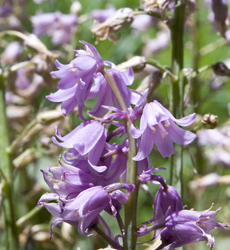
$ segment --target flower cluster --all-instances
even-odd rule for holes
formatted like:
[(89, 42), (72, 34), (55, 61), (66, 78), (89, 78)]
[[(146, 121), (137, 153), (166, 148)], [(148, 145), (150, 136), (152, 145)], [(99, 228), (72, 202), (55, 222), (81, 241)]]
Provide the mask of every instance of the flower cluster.
[(52, 13), (41, 13), (34, 16), (31, 19), (34, 31), (34, 33), (38, 36), (45, 34), (51, 37), (52, 37), (52, 43), (57, 44), (64, 44), (70, 41), (75, 25), (77, 25), (78, 21), (78, 19), (76, 15), (72, 14), (63, 14), (59, 12), (56, 12)]
[[(51, 191), (43, 195), (37, 205), (42, 205), (56, 218), (51, 225), (51, 229), (62, 222), (66, 222), (78, 228), (80, 234), (89, 236), (92, 230), (98, 230), (98, 223), (102, 227), (109, 243), (117, 249), (123, 249), (122, 242), (117, 240), (120, 236), (124, 241), (125, 230), (119, 213), (123, 205), (127, 203), (131, 195), (137, 188), (134, 183), (127, 183), (127, 159), (131, 148), (130, 137), (135, 139), (137, 152), (133, 159), (136, 163), (138, 186), (149, 181), (161, 185), (154, 202), (154, 217), (136, 231), (139, 236), (149, 233), (155, 229), (154, 237), (161, 236), (162, 246), (168, 249), (201, 240), (207, 240), (211, 247), (215, 243), (208, 231), (212, 229), (226, 226), (215, 222), (216, 212), (209, 211), (199, 212), (184, 210), (181, 198), (174, 187), (166, 185), (164, 178), (153, 173), (163, 168), (154, 169), (149, 163), (148, 157), (155, 143), (162, 157), (168, 157), (174, 153), (173, 143), (184, 145), (191, 143), (197, 136), (191, 132), (183, 129), (175, 125), (188, 126), (195, 120), (195, 113), (183, 118), (177, 119), (156, 100), (146, 104), (147, 90), (142, 93), (127, 88), (133, 83), (134, 75), (132, 68), (128, 68), (125, 72), (120, 72), (112, 62), (103, 61), (96, 48), (87, 42), (81, 41), (85, 46), (85, 50), (76, 50), (76, 58), (66, 65), (56, 62), (58, 70), (50, 73), (55, 77), (60, 78), (57, 92), (46, 97), (52, 102), (62, 102), (61, 107), (62, 112), (65, 116), (69, 113), (73, 113), (76, 106), (83, 122), (64, 137), (59, 133), (58, 126), (52, 139), (55, 144), (69, 150), (64, 152), (58, 166), (49, 166), (48, 172), (42, 170), (43, 176)], [(121, 231), (120, 235), (114, 236), (101, 214), (102, 210), (117, 218)], [(86, 121), (82, 113), (86, 100), (96, 98), (96, 103), (90, 112), (96, 119)], [(123, 144), (111, 143), (111, 139), (119, 136), (124, 138)], [(106, 129), (110, 124), (116, 127), (113, 131)], [(134, 124), (140, 118), (140, 129)], [(186, 235), (180, 230), (181, 224)], [(154, 222), (152, 226), (145, 225)], [(192, 237), (187, 236), (192, 232)], [(127, 191), (122, 193), (121, 189)]]

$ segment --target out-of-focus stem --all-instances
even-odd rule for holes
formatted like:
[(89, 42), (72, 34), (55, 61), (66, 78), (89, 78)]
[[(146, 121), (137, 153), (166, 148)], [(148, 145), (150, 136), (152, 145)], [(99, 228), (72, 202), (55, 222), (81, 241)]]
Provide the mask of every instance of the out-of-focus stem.
[(22, 132), (11, 144), (11, 145), (8, 146), (6, 150), (9, 154), (12, 154), (14, 152), (18, 145), (22, 140), (28, 132), (31, 129), (37, 124), (37, 120), (35, 119), (31, 121)]
[(44, 206), (37, 207), (37, 206), (35, 207), (28, 213), (19, 219), (18, 219), (16, 223), (17, 227), (19, 227), (19, 228), (28, 221), (36, 215), (43, 207)]
[(18, 236), (15, 220), (15, 205), (13, 205), (13, 191), (12, 193), (13, 185), (12, 181), (13, 179), (13, 167), (11, 158), (11, 154), (6, 153), (6, 149), (9, 145), (9, 136), (7, 120), (6, 115), (5, 98), (4, 93), (5, 95), (4, 78), (2, 72), (0, 72), (0, 136), (1, 140), (0, 147), (0, 167), (4, 177), (1, 181), (2, 191), (2, 207), (4, 220), (5, 240), (6, 241), (5, 245), (7, 250), (12, 250), (19, 249)]
[[(200, 36), (199, 32), (200, 20), (200, 13), (201, 12), (197, 11), (194, 14), (194, 21), (192, 27), (192, 32), (193, 50), (192, 63), (193, 71), (197, 73), (195, 77), (191, 79), (191, 86), (190, 97), (193, 103), (194, 111), (194, 112), (199, 113), (199, 109), (200, 95), (199, 97), (201, 83), (199, 79), (199, 73), (200, 73), (212, 67), (210, 66), (212, 65), (207, 65), (199, 69), (199, 65), (201, 54), (201, 53), (205, 53), (209, 51), (210, 47), (204, 47), (203, 52), (200, 49)], [(198, 141), (197, 140), (193, 143), (195, 143), (195, 165), (197, 170), (199, 174), (203, 174), (203, 160), (204, 162), (202, 148), (198, 145)], [(196, 3), (198, 10), (203, 5), (203, 1), (198, 0)], [(195, 128), (195, 132), (203, 127), (201, 123), (200, 125), (199, 125)]]
[[(184, 87), (185, 78), (183, 73), (184, 61), (184, 24), (185, 14), (186, 0), (181, 0), (180, 3), (176, 0), (174, 4), (179, 5), (175, 8), (174, 19), (172, 20), (171, 27), (172, 53), (172, 73), (177, 76), (177, 80), (172, 82), (171, 98), (170, 107), (173, 114), (176, 118), (181, 118), (183, 114)], [(183, 184), (182, 176), (183, 172), (183, 147), (179, 145), (175, 145), (175, 154), (171, 158), (171, 174), (173, 174), (170, 179), (171, 179), (173, 185), (177, 188), (178, 191), (182, 196)]]
[[(134, 184), (136, 187), (134, 192), (130, 193), (130, 197), (128, 201), (125, 205), (125, 235), (124, 250), (136, 250), (136, 242), (137, 238), (136, 231), (136, 217), (137, 203), (138, 195), (137, 172), (137, 163), (131, 159), (136, 155), (137, 150), (136, 147), (136, 143), (135, 139), (131, 136), (130, 131), (131, 126), (133, 122), (127, 117), (125, 120), (129, 144), (129, 150), (127, 154), (127, 172), (126, 178), (128, 183)], [(105, 68), (102, 73), (109, 84), (122, 110), (126, 111), (128, 115), (128, 110), (126, 106), (125, 102), (122, 96), (112, 75)]]

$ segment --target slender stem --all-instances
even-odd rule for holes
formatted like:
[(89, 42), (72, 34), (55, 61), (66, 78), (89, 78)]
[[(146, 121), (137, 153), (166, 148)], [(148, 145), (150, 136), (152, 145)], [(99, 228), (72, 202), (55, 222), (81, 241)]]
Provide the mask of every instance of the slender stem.
[(125, 227), (123, 223), (122, 219), (119, 212), (117, 212), (116, 218), (118, 223), (123, 237), (124, 237), (125, 233)]
[(18, 69), (32, 65), (36, 65), (36, 63), (31, 61), (23, 61), (25, 62), (21, 62), (14, 65), (10, 67), (10, 71), (13, 72), (17, 71)]
[(37, 207), (37, 206), (35, 207), (28, 213), (19, 219), (17, 220), (16, 224), (18, 228), (19, 228), (28, 221), (36, 215), (43, 207), (44, 206)]
[(5, 93), (4, 80), (2, 72), (0, 72), (0, 136), (1, 140), (0, 147), (0, 160), (1, 172), (4, 173), (4, 179), (2, 179), (2, 204), (1, 204), (4, 216), (6, 244), (5, 245), (7, 250), (12, 250), (19, 249), (18, 234), (15, 222), (15, 212), (13, 202), (13, 187), (12, 183), (13, 179), (13, 167), (12, 163), (11, 154), (6, 153), (6, 149), (9, 145), (9, 136), (5, 104)]
[(12, 154), (14, 152), (18, 145), (22, 140), (28, 132), (31, 129), (37, 124), (37, 120), (35, 119), (31, 121), (22, 132), (11, 144), (8, 148), (7, 146), (7, 149), (6, 149), (9, 154)]
[[(125, 120), (129, 144), (129, 150), (127, 154), (127, 172), (126, 179), (127, 183), (134, 184), (136, 187), (134, 192), (130, 193), (130, 197), (128, 201), (125, 205), (125, 239), (124, 250), (135, 250), (136, 248), (137, 235), (136, 234), (136, 217), (137, 205), (138, 193), (137, 172), (137, 163), (131, 159), (136, 155), (137, 150), (136, 147), (136, 143), (135, 139), (131, 136), (130, 129), (133, 122), (127, 117)], [(104, 69), (102, 73), (110, 86), (122, 110), (128, 112), (125, 102), (121, 94), (113, 77), (108, 70)]]
[[(201, 12), (197, 11), (194, 14), (194, 22), (192, 26), (192, 33), (193, 49), (192, 64), (194, 72), (196, 72), (195, 76), (191, 79), (191, 83), (190, 100), (191, 98), (193, 104), (194, 112), (199, 113), (200, 93), (200, 89), (202, 85), (200, 80), (199, 77), (199, 73), (211, 68), (211, 65), (207, 65), (199, 69), (201, 54), (208, 51), (210, 49), (204, 47), (204, 49), (202, 53), (202, 48), (200, 51), (200, 40), (201, 34), (199, 34), (199, 28), (201, 23), (200, 18), (200, 13)], [(199, 174), (203, 174), (204, 165), (203, 152), (202, 148), (198, 145), (197, 139), (194, 143), (195, 153), (195, 165), (197, 170)], [(196, 3), (198, 9), (203, 6), (203, 1), (199, 0)], [(204, 126), (201, 122), (194, 130), (196, 132)]]
[(22, 40), (26, 40), (27, 39), (27, 35), (24, 34), (18, 31), (12, 30), (6, 30), (8, 31), (4, 31), (0, 32), (0, 38), (6, 35), (15, 36), (22, 39)]
[(175, 75), (171, 72), (164, 66), (163, 66), (158, 62), (152, 59), (150, 59), (146, 61), (146, 63), (151, 65), (159, 69), (161, 72), (167, 74), (165, 75), (169, 75), (169, 76), (173, 82), (177, 80), (177, 76)]
[[(183, 56), (184, 50), (184, 22), (185, 14), (186, 0), (181, 0), (179, 5), (175, 9), (174, 18), (171, 24), (172, 53), (172, 70), (173, 74), (177, 76), (177, 80), (172, 82), (171, 100), (170, 104), (171, 110), (174, 116), (178, 118), (182, 117), (183, 113), (184, 88), (185, 81), (185, 77), (183, 73), (184, 55)], [(183, 147), (179, 145), (175, 145), (175, 155), (171, 157), (171, 169), (172, 167), (171, 173), (173, 174), (174, 178), (171, 176), (171, 180), (172, 184), (176, 187), (181, 195), (182, 197), (183, 183), (182, 177), (183, 173)], [(175, 3), (177, 5), (179, 1), (176, 0)]]
[(113, 240), (107, 235), (97, 226), (95, 226), (97, 225), (93, 226), (93, 230), (94, 230), (100, 235), (113, 247), (118, 250), (120, 250), (123, 248), (120, 246)]
[(206, 54), (210, 53), (214, 51), (218, 48), (220, 48), (225, 45), (229, 43), (228, 42), (226, 39), (222, 38), (221, 38), (217, 40), (216, 41), (205, 46), (200, 49), (199, 53), (201, 57), (206, 55)]

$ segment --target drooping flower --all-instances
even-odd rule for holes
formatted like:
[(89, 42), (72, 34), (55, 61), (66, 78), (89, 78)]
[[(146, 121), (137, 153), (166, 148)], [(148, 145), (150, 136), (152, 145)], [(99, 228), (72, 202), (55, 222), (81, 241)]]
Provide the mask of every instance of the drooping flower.
[[(52, 222), (51, 227), (51, 237), (52, 235), (52, 228), (61, 223), (62, 222), (66, 222), (78, 228), (79, 233), (83, 234), (83, 235), (87, 236), (88, 232), (92, 226), (98, 223), (98, 216), (108, 204), (110, 199), (108, 194), (105, 189), (101, 186), (94, 186), (83, 191), (77, 196), (73, 198), (69, 199), (59, 198), (58, 196), (59, 203), (47, 203), (47, 201), (51, 201), (58, 198), (50, 193), (45, 197), (44, 196), (39, 200), (38, 205), (43, 205), (56, 219)], [(47, 196), (49, 195), (50, 199)]]
[(177, 211), (171, 214), (166, 218), (165, 225), (166, 227), (161, 233), (162, 249), (166, 250), (170, 250), (179, 247), (192, 243), (200, 241), (207, 241), (209, 246), (213, 248), (215, 241), (213, 235), (209, 231), (213, 229), (220, 228), (225, 228), (229, 227), (225, 224), (216, 222), (216, 216), (220, 209), (215, 211), (211, 211), (212, 207), (210, 209), (203, 211), (183, 210)]
[(142, 135), (139, 148), (137, 155), (132, 159), (139, 161), (147, 157), (150, 153), (155, 143), (162, 157), (167, 157), (174, 153), (173, 141), (178, 144), (186, 145), (192, 142), (196, 137), (196, 135), (189, 131), (179, 128), (175, 123), (182, 126), (188, 126), (194, 121), (196, 114), (194, 113), (186, 117), (180, 119), (176, 119), (171, 113), (158, 102), (156, 100), (152, 102), (145, 105), (141, 119), (140, 124), (140, 130), (132, 126), (131, 134), (134, 138), (138, 138)]
[(77, 167), (66, 164), (60, 161), (60, 165), (58, 168), (57, 166), (53, 167), (51, 166), (48, 168), (49, 172), (53, 175), (49, 175), (46, 171), (42, 170), (43, 175), (44, 179), (52, 192), (58, 194), (60, 197), (64, 198), (71, 197), (75, 197), (81, 192), (95, 185), (94, 179), (86, 172)]
[[(47, 193), (42, 196), (38, 202), (38, 206), (42, 205), (56, 218), (51, 225), (51, 237), (53, 227), (54, 227), (62, 222), (66, 222), (78, 228), (79, 233), (86, 236), (91, 228), (99, 223), (99, 214), (104, 210), (115, 217), (117, 213), (121, 208), (121, 206), (127, 202), (129, 198), (129, 195), (122, 192), (118, 189), (126, 189), (128, 193), (133, 192), (135, 188), (134, 184), (116, 183), (103, 187), (104, 186), (94, 186), (93, 183), (94, 182), (93, 178), (82, 170), (76, 167), (61, 164), (63, 167), (55, 167), (51, 170), (53, 178), (44, 171), (43, 171), (45, 180), (51, 189), (51, 193)], [(55, 200), (59, 203), (48, 203)]]
[(92, 165), (96, 165), (104, 149), (106, 140), (107, 132), (103, 125), (99, 122), (94, 120), (92, 120), (81, 124), (68, 134), (66, 136), (62, 137), (59, 133), (56, 126), (56, 131), (55, 136), (56, 134), (57, 139), (54, 137), (52, 138), (54, 143), (62, 147), (70, 149), (74, 149), (82, 156), (87, 156), (88, 160)]
[[(155, 197), (154, 204), (154, 216), (152, 220), (150, 221), (155, 221), (155, 223), (161, 224), (169, 214), (170, 214), (177, 211), (183, 210), (183, 205), (182, 200), (179, 194), (175, 188), (173, 186), (165, 185), (167, 187), (160, 186), (160, 187)], [(155, 230), (154, 235), (155, 239), (157, 237), (161, 231), (161, 229), (157, 229), (159, 230)]]
[(85, 50), (77, 50), (76, 55), (77, 57), (68, 64), (64, 65), (57, 61), (56, 60), (56, 64), (58, 71), (50, 72), (54, 76), (61, 79), (58, 85), (59, 90), (55, 93), (47, 96), (47, 99), (54, 102), (62, 102), (61, 108), (62, 112), (65, 116), (69, 113), (72, 113), (74, 109), (78, 104), (79, 108), (79, 114), (82, 119), (84, 119), (82, 115), (82, 108), (84, 107), (84, 103), (88, 95), (93, 83), (94, 77), (96, 72), (100, 71), (103, 67), (103, 61), (94, 46), (91, 45), (86, 42), (81, 41), (81, 43), (85, 44)]

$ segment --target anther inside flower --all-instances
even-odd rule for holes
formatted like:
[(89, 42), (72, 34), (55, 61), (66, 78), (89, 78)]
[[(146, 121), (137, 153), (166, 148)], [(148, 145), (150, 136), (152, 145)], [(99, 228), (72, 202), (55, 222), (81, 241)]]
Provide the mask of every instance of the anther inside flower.
[(162, 157), (167, 157), (174, 153), (173, 141), (178, 144), (186, 145), (192, 142), (196, 137), (196, 135), (189, 131), (184, 130), (179, 127), (174, 123), (176, 123), (182, 126), (187, 126), (191, 124), (194, 120), (196, 115), (195, 113), (188, 116), (180, 119), (176, 119), (172, 114), (157, 101), (154, 101), (145, 105), (141, 119), (140, 125), (140, 129), (138, 129), (133, 126), (131, 131), (133, 138), (138, 138), (142, 135), (139, 148), (137, 155), (132, 159), (139, 161), (143, 159), (149, 155), (155, 143)]

